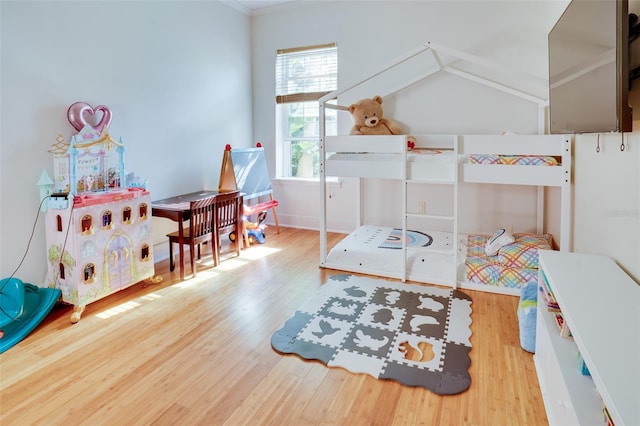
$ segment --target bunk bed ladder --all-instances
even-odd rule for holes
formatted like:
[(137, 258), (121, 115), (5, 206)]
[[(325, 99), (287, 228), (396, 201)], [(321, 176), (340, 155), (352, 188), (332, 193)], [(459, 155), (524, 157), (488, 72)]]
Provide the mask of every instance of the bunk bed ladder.
[[(449, 221), (452, 237), (451, 245), (452, 267), (447, 282), (438, 282), (433, 284), (447, 284), (457, 289), (458, 277), (458, 250), (459, 246), (458, 213), (459, 151), (459, 140), (462, 136), (454, 135), (440, 136), (434, 136), (435, 140), (422, 142), (431, 147), (435, 145), (442, 146), (443, 140), (450, 139), (443, 144), (452, 151), (454, 162), (454, 168), (449, 181), (439, 181), (417, 180), (413, 179), (410, 172), (410, 163), (409, 152), (405, 147), (402, 174), (402, 235), (403, 265), (401, 278), (403, 282), (411, 278), (407, 272), (410, 247), (407, 246), (408, 236), (409, 218), (419, 218), (424, 220)], [(417, 204), (425, 203), (416, 210), (409, 207), (410, 200), (409, 185), (450, 185), (452, 193), (451, 214), (433, 214), (426, 211), (426, 200)]]

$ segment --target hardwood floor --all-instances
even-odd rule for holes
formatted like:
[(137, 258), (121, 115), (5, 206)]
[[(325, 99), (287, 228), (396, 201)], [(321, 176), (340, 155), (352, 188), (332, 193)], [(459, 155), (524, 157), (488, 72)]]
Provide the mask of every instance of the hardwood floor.
[[(42, 324), (23, 341), (0, 356), (0, 423), (4, 425), (219, 425), (265, 424), (282, 425), (415, 425), (498, 425), (547, 424), (547, 420), (531, 355), (520, 348), (516, 311), (518, 298), (465, 290), (472, 298), (472, 383), (469, 391), (453, 396), (438, 396), (424, 389), (412, 388), (303, 360), (295, 356), (277, 354), (270, 346), (270, 337), (334, 271), (319, 269), (318, 232), (283, 228), (280, 234), (268, 232), (266, 243), (243, 250), (241, 258), (228, 257), (214, 269), (209, 251), (204, 251), (197, 278), (179, 282), (179, 269), (169, 274), (167, 261), (156, 264), (156, 272), (165, 279), (159, 284), (140, 283), (88, 306), (78, 324), (70, 324), (71, 306), (58, 304)], [(331, 234), (329, 244), (343, 237)]]

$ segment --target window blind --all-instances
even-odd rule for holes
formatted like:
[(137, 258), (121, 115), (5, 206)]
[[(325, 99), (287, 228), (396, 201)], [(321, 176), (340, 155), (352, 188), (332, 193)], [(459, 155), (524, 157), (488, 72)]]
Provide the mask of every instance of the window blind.
[(276, 60), (276, 103), (287, 103), (311, 101), (317, 100), (326, 94), (337, 89), (337, 47), (335, 43), (321, 45), (277, 50)]

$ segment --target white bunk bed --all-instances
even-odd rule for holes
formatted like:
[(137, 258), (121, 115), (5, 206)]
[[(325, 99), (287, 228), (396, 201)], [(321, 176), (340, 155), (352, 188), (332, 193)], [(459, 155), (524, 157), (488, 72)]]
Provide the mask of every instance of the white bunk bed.
[[(560, 235), (556, 236), (561, 250), (569, 251), (571, 220), (571, 137), (566, 135), (414, 135), (416, 142), (414, 150), (407, 149), (407, 135), (385, 136), (326, 136), (324, 132), (324, 108), (347, 110), (342, 106), (326, 103), (356, 85), (331, 93), (321, 99), (321, 168), (321, 202), (320, 267), (382, 276), (392, 278), (517, 295), (519, 291), (517, 285), (507, 286), (498, 281), (489, 284), (474, 282), (473, 273), (489, 271), (490, 275), (502, 274), (521, 275), (520, 271), (500, 267), (495, 259), (487, 265), (478, 265), (478, 237), (458, 234), (458, 186), (461, 182), (538, 186), (537, 225), (539, 235), (544, 230), (544, 187), (560, 187), (561, 202)], [(328, 176), (402, 180), (402, 217), (396, 229), (363, 223), (329, 251), (327, 245), (327, 226), (326, 185)], [(453, 214), (441, 216), (408, 209), (407, 185), (450, 185), (453, 192)], [(414, 218), (449, 221), (451, 232), (411, 229), (407, 222)], [(396, 250), (389, 247), (389, 235), (397, 240)], [(438, 58), (432, 45), (428, 42), (424, 47)], [(523, 242), (528, 238), (537, 241), (538, 236), (523, 235)], [(470, 55), (460, 54), (460, 58), (467, 60), (474, 59)], [(517, 95), (518, 90), (506, 87), (507, 92)], [(488, 85), (502, 90), (501, 86), (492, 81)], [(472, 76), (474, 81), (483, 82), (476, 76)], [(455, 55), (449, 48), (446, 54)], [(417, 241), (415, 245), (406, 241)]]

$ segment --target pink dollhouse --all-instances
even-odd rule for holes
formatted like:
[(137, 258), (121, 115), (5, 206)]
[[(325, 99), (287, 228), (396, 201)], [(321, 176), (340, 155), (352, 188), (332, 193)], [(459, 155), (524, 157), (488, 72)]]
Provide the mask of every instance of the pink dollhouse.
[(86, 123), (68, 144), (60, 134), (50, 150), (54, 157), (54, 184), (45, 215), (46, 240), (48, 263), (46, 286), (61, 289), (63, 301), (74, 305), (71, 323), (78, 322), (86, 305), (153, 276), (154, 272), (150, 192), (136, 182), (127, 185), (124, 158), (125, 147), (121, 140), (114, 141), (108, 133), (108, 124), (96, 128)]

